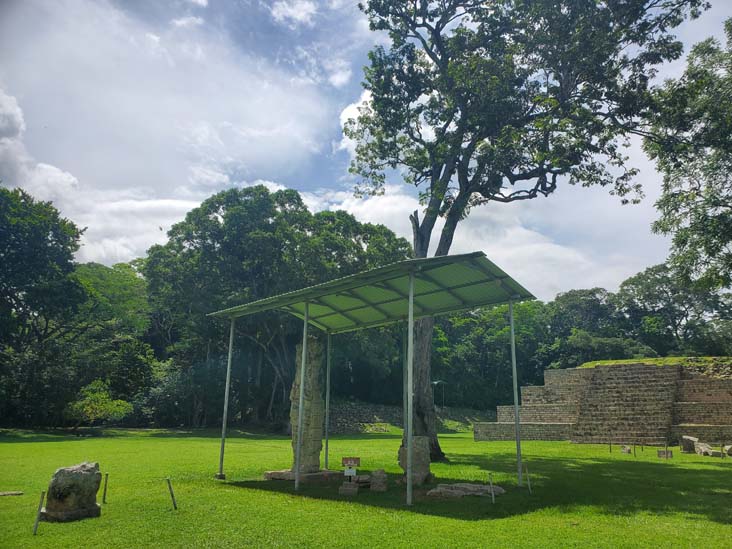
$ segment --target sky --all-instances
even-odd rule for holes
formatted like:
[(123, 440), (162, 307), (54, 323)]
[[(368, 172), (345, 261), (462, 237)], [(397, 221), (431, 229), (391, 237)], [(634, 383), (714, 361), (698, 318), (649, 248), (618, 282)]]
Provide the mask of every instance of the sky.
[[(300, 191), (311, 210), (344, 209), (363, 221), (382, 223), (411, 241), (408, 214), (419, 207), (413, 189), (392, 176), (382, 197), (356, 198), (353, 194), (354, 179), (347, 173), (353, 147), (342, 135), (342, 124), (363, 98), (361, 83), (369, 49), (388, 42), (383, 34), (370, 31), (354, 0), (225, 0), (0, 0), (0, 183), (8, 187), (22, 187), (41, 200), (52, 200), (64, 215), (86, 230), (76, 260), (113, 264), (143, 256), (151, 245), (165, 242), (167, 231), (205, 198), (225, 188), (263, 184), (273, 190), (288, 187)], [(669, 239), (650, 232), (662, 181), (635, 141), (628, 151), (647, 195), (640, 205), (625, 205), (602, 189), (561, 187), (548, 198), (476, 208), (458, 227), (451, 254), (480, 250), (542, 300), (552, 299), (559, 291), (600, 286), (614, 291), (625, 278), (666, 259)], [(732, 15), (732, 1), (712, 0), (713, 7), (698, 20), (686, 22), (676, 32), (687, 47), (709, 36), (723, 37), (723, 21)], [(682, 59), (660, 69), (659, 78), (679, 77), (685, 66)]]

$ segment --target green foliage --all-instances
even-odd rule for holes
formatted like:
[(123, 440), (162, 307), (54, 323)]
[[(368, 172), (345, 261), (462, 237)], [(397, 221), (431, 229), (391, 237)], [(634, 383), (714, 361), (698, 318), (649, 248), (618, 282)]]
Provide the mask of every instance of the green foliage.
[(108, 422), (118, 422), (131, 413), (133, 408), (131, 404), (125, 401), (112, 399), (108, 384), (100, 379), (95, 381), (82, 388), (76, 401), (70, 404), (67, 409), (68, 416), (79, 424), (84, 423), (91, 425), (101, 421)]
[(151, 308), (147, 299), (147, 292), (145, 280), (132, 264), (124, 263), (118, 263), (110, 268), (96, 263), (88, 263), (75, 266), (76, 277), (85, 287), (93, 305), (93, 311), (89, 312), (103, 322), (114, 322), (116, 332), (139, 336), (144, 334), (149, 327)]
[(639, 340), (656, 349), (659, 354), (680, 353), (687, 354), (699, 345), (699, 340), (704, 338), (703, 333), (714, 326), (713, 322), (729, 317), (732, 303), (730, 294), (698, 283), (691, 283), (667, 265), (663, 264), (650, 267), (624, 281), (614, 299), (616, 305), (623, 314), (630, 332), (637, 336)]
[(68, 322), (86, 298), (84, 289), (74, 276), (73, 255), (79, 246), (79, 240), (82, 233), (71, 221), (64, 219), (50, 202), (37, 201), (22, 189), (9, 190), (0, 186), (0, 357), (11, 347), (17, 351), (33, 345), (41, 345), (50, 339), (63, 336), (69, 329)]
[(645, 146), (664, 177), (663, 194), (656, 204), (661, 216), (654, 225), (655, 231), (672, 236), (673, 245), (671, 261), (687, 278), (699, 279), (714, 286), (728, 286), (732, 281), (732, 147), (732, 102), (729, 97), (732, 86), (732, 19), (725, 23), (727, 43), (725, 48), (715, 39), (708, 39), (696, 45), (688, 56), (686, 70), (680, 78), (669, 81), (654, 94), (655, 105), (651, 112), (655, 138), (646, 140)]
[(379, 193), (392, 170), (399, 170), (406, 182), (420, 187), (425, 210), (421, 222), (416, 211), (412, 217), (417, 257), (425, 257), (437, 216), (446, 217), (436, 255), (448, 254), (455, 228), (472, 207), (489, 202), (509, 202), (551, 195), (561, 180), (571, 184), (608, 186), (625, 201), (636, 200), (641, 188), (631, 180), (637, 171), (628, 167), (622, 149), (627, 137), (643, 129), (642, 115), (648, 105), (648, 81), (658, 64), (679, 58), (683, 49), (670, 32), (689, 15), (696, 16), (707, 3), (703, 0), (677, 0), (662, 3), (637, 0), (622, 2), (570, 2), (507, 0), (480, 2), (474, 0), (438, 1), (369, 0), (360, 4), (374, 30), (389, 32), (389, 49), (379, 46), (370, 51), (364, 86), (372, 96), (343, 130), (357, 145), (351, 172), (361, 177), (359, 192)]
[(544, 353), (555, 359), (548, 364), (548, 368), (572, 368), (591, 360), (620, 359), (655, 357), (656, 353), (653, 349), (635, 340), (615, 337), (600, 337), (574, 327), (570, 336), (562, 340), (557, 340), (547, 348), (543, 349)]
[[(289, 189), (272, 193), (262, 186), (218, 192), (186, 215), (185, 221), (172, 226), (167, 244), (152, 247), (142, 267), (153, 308), (151, 336), (159, 356), (172, 359), (172, 369), (164, 379), (178, 389), (175, 408), (158, 391), (153, 399), (167, 410), (176, 410), (175, 422), (202, 425), (219, 420), (220, 400), (228, 341), (226, 328), (205, 316), (212, 311), (282, 293), (404, 259), (412, 253), (408, 243), (384, 227), (361, 223), (345, 212), (309, 212), (298, 193)], [(285, 420), (289, 406), (289, 390), (295, 370), (295, 345), (301, 337), (301, 324), (289, 315), (270, 313), (238, 319), (233, 373), (232, 416), (244, 419)], [(363, 371), (363, 363), (376, 363), (379, 355), (371, 353), (365, 360), (354, 347), (344, 359), (346, 365)], [(378, 336), (372, 334), (352, 338), (372, 350), (377, 346), (365, 340)]]

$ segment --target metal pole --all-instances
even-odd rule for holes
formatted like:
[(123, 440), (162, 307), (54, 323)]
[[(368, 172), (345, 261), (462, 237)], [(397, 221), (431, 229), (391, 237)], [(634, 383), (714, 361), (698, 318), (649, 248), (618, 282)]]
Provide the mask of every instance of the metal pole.
[(223, 410), (222, 429), (220, 451), (219, 471), (215, 478), (219, 479), (225, 479), (226, 477), (223, 470), (225, 442), (227, 423), (231, 373), (233, 350), (233, 346), (235, 326), (235, 319), (232, 317), (230, 327), (230, 332), (228, 352), (227, 369), (225, 388), (224, 408)]
[(325, 413), (325, 469), (329, 470), (329, 419), (330, 397), (331, 360), (331, 334), (327, 333), (326, 381)]
[(409, 280), (408, 326), (407, 371), (407, 401), (408, 399), (407, 423), (407, 505), (412, 505), (413, 491), (413, 479), (412, 475), (413, 463), (413, 374), (414, 350), (414, 295), (415, 277), (412, 271)]
[(512, 366), (513, 389), (514, 403), (515, 427), (518, 479), (518, 486), (522, 486), (522, 465), (520, 427), (520, 416), (518, 398), (518, 388), (515, 345), (514, 314), (513, 316), (513, 303), (512, 299), (509, 303), (510, 333), (511, 354)]
[(408, 363), (408, 327), (404, 325), (402, 347), (403, 369), (403, 424), (404, 440), (405, 444), (408, 434), (408, 410), (407, 385), (408, 381), (407, 377)]
[(304, 319), (300, 381), (299, 393), (298, 416), (295, 469), (295, 491), (299, 490), (300, 478), (301, 451), (304, 422), (303, 416), (304, 402), (304, 394), (305, 374), (307, 350), (307, 342), (309, 318), (309, 303), (306, 302)]

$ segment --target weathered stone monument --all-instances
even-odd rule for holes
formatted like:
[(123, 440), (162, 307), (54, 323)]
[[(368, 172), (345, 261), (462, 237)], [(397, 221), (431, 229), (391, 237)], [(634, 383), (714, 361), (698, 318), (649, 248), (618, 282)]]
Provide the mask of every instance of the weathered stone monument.
[(41, 520), (53, 522), (61, 522), (72, 521), (101, 515), (101, 507), (96, 502), (96, 497), (101, 481), (101, 474), (98, 463), (85, 463), (58, 469), (54, 474), (48, 488), (46, 504), (41, 513)]
[[(425, 436), (413, 436), (413, 452), (412, 477), (414, 485), (421, 485), (432, 479), (432, 475), (430, 471), (430, 460), (429, 437)], [(399, 448), (398, 459), (400, 467), (405, 471), (405, 479), (407, 468), (407, 448), (403, 446)]]
[(371, 474), (371, 479), (370, 490), (374, 492), (386, 492), (388, 487), (387, 480), (387, 475), (383, 469), (378, 469)]
[[(324, 356), (323, 346), (318, 339), (312, 337), (308, 339), (305, 369), (305, 384), (303, 414), (303, 433), (301, 450), (300, 473), (313, 473), (320, 471), (320, 454), (322, 446), (324, 419), (324, 401), (321, 394), (320, 379), (320, 371)], [(298, 433), (298, 415), (302, 359), (302, 344), (297, 344), (296, 351), (297, 368), (290, 395), (291, 405), (290, 417), (292, 433), (293, 462), (292, 471), (295, 472), (295, 457)]]
[(684, 435), (682, 436), (680, 441), (681, 451), (684, 453), (695, 453), (696, 449), (696, 444), (700, 442), (698, 438)]

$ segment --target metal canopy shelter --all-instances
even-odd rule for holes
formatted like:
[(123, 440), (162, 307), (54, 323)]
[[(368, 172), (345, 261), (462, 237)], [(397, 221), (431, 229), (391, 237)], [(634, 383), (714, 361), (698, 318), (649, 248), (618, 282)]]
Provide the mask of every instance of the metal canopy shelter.
[(297, 440), (295, 462), (295, 489), (300, 489), (300, 453), (303, 428), (304, 377), (308, 327), (314, 326), (327, 333), (326, 399), (325, 422), (325, 467), (328, 468), (328, 440), (331, 356), (331, 335), (406, 321), (408, 334), (405, 357), (405, 431), (407, 442), (407, 505), (412, 504), (413, 418), (413, 395), (414, 319), (488, 306), (508, 303), (511, 329), (511, 347), (518, 474), (518, 483), (522, 484), (522, 477), (513, 311), (513, 303), (535, 297), (493, 263), (481, 251), (468, 254), (407, 260), (317, 285), (212, 313), (213, 317), (227, 319), (231, 321), (218, 479), (224, 477), (223, 466), (235, 318), (271, 310), (285, 311), (303, 320), (303, 332)]

